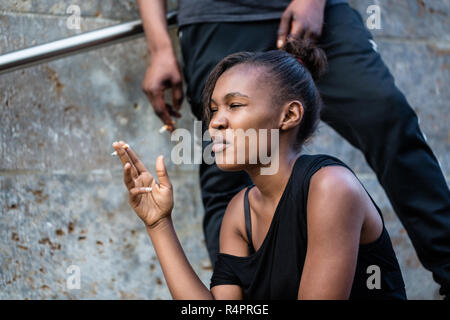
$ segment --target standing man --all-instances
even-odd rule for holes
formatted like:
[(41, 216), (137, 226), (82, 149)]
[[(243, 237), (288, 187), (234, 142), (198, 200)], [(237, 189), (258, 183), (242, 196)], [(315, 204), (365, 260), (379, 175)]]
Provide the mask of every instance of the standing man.
[[(316, 39), (327, 55), (330, 69), (318, 84), (324, 103), (321, 119), (362, 152), (387, 194), (396, 213), (407, 231), (422, 264), (433, 273), (434, 280), (441, 285), (440, 293), (448, 297), (450, 293), (450, 192), (438, 162), (420, 130), (417, 117), (404, 96), (395, 85), (393, 77), (372, 45), (372, 36), (365, 27), (360, 15), (343, 0), (221, 0), (179, 0), (178, 19), (180, 40), (184, 63), (183, 73), (187, 84), (187, 95), (193, 114), (201, 120), (202, 114), (202, 90), (209, 72), (224, 57), (237, 51), (265, 51), (280, 48), (289, 36)], [(172, 117), (179, 117), (179, 110), (183, 97), (181, 72), (177, 62), (167, 29), (165, 0), (138, 0), (151, 59), (142, 86), (158, 116), (173, 130)], [(235, 194), (251, 182), (244, 172), (222, 172), (214, 165), (207, 165), (203, 163), (200, 168), (200, 178), (205, 214), (203, 224), (207, 248), (213, 264), (219, 248), (219, 234), (222, 218), (228, 203)], [(164, 103), (163, 91), (172, 88), (173, 105)]]

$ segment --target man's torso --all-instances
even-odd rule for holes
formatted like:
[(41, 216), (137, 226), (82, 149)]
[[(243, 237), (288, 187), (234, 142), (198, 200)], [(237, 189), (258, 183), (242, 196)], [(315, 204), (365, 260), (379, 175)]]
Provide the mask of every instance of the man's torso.
[[(215, 22), (229, 22), (252, 21), (279, 19), (286, 8), (292, 0), (267, 0), (263, 1), (259, 0), (179, 0), (178, 17), (178, 25), (181, 26), (194, 23)], [(342, 3), (346, 3), (346, 0), (327, 0), (327, 6)]]

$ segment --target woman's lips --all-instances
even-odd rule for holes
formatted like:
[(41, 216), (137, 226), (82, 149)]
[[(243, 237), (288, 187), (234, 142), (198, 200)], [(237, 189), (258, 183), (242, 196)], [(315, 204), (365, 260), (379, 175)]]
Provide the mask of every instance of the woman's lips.
[(229, 146), (229, 144), (227, 143), (213, 143), (212, 150), (215, 153), (221, 152)]

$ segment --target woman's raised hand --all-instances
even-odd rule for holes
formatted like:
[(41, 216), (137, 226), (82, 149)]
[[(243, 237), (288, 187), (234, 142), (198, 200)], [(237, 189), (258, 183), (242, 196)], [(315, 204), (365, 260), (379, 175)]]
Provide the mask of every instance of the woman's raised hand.
[(152, 228), (156, 226), (161, 221), (166, 218), (170, 218), (173, 207), (173, 193), (172, 186), (167, 173), (164, 163), (163, 156), (159, 156), (156, 161), (156, 174), (159, 181), (159, 185), (155, 180), (142, 163), (131, 148), (125, 142), (122, 141), (118, 142), (114, 142), (113, 146), (117, 153), (124, 167), (124, 182), (129, 192), (129, 202), (132, 207), (139, 217), (143, 220), (147, 227)]

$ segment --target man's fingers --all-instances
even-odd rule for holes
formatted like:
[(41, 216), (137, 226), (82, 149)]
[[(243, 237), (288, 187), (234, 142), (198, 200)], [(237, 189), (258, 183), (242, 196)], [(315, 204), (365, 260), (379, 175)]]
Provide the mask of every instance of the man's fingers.
[(311, 42), (317, 43), (321, 35), (321, 30), (317, 31), (318, 30), (313, 30), (309, 29), (304, 32), (303, 37), (305, 39), (309, 39), (313, 41)]
[(172, 186), (164, 163), (164, 159), (162, 155), (158, 157), (156, 161), (156, 172), (159, 182), (160, 186), (163, 186), (167, 188), (171, 188)]
[(149, 99), (151, 102), (155, 112), (157, 116), (161, 119), (164, 124), (168, 126), (169, 131), (173, 132), (174, 128), (174, 123), (170, 116), (170, 115), (166, 106), (166, 102), (164, 101), (163, 92), (163, 91), (160, 92), (156, 94), (149, 93), (151, 94), (147, 94)]
[(181, 114), (175, 109), (176, 108), (170, 105), (171, 104), (166, 104), (167, 109), (170, 115), (174, 117), (181, 118)]
[(305, 21), (293, 20), (292, 24), (292, 28), (290, 36), (294, 37), (295, 39), (316, 41), (320, 36), (321, 31), (316, 30), (312, 28), (310, 24), (305, 24)]
[(290, 11), (285, 11), (282, 16), (278, 31), (277, 48), (279, 49), (283, 46), (286, 41), (287, 35), (289, 34), (291, 27), (291, 22), (293, 13)]
[(292, 37), (296, 39), (303, 39), (307, 31), (303, 22), (293, 19), (292, 24), (291, 32), (289, 36)]
[(172, 92), (173, 106), (176, 111), (178, 111), (180, 110), (184, 95), (183, 92), (182, 86), (182, 82), (176, 82), (178, 83), (174, 83), (172, 87)]

